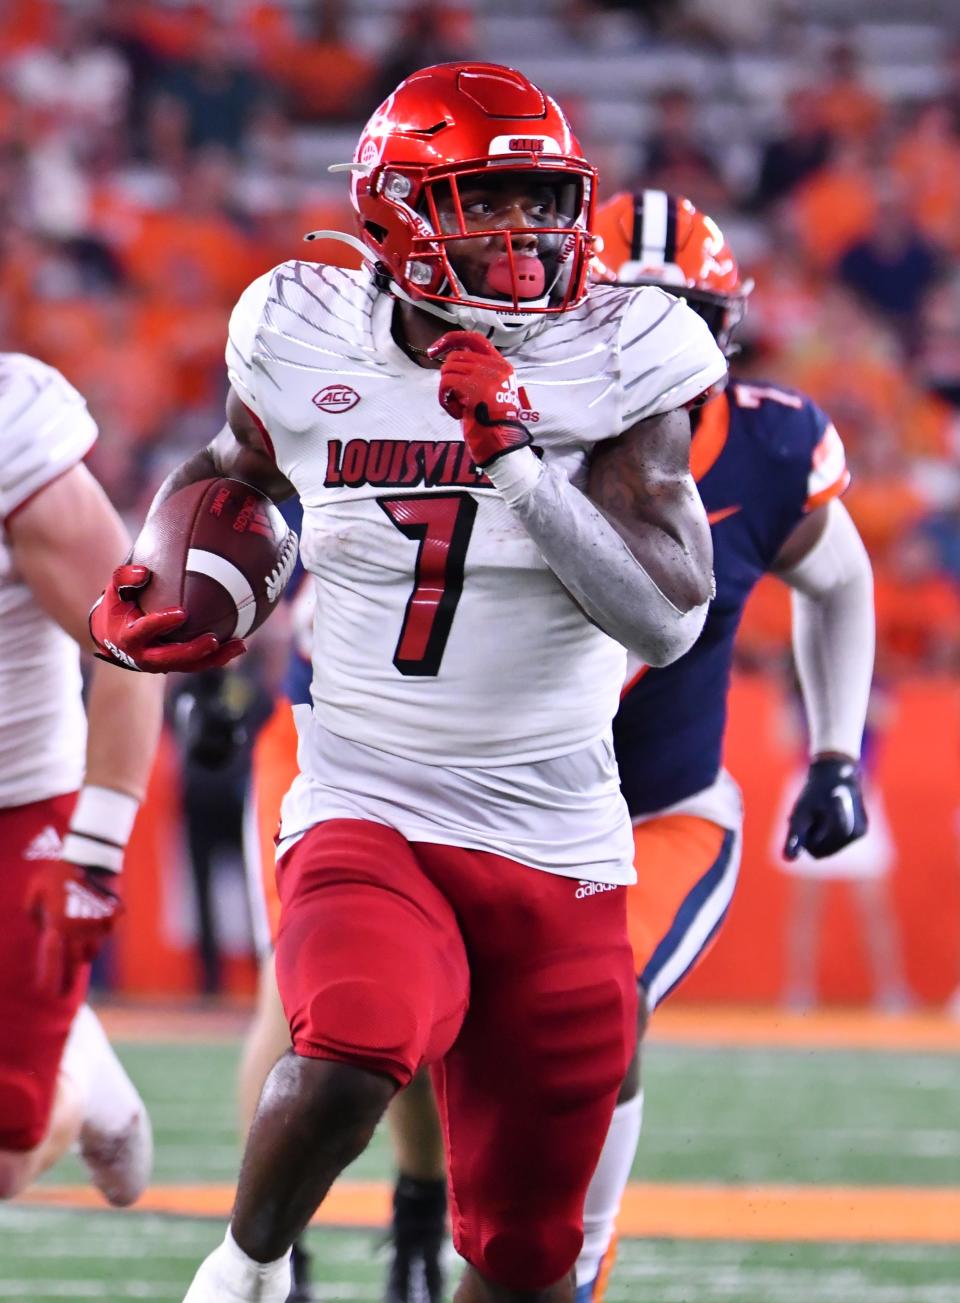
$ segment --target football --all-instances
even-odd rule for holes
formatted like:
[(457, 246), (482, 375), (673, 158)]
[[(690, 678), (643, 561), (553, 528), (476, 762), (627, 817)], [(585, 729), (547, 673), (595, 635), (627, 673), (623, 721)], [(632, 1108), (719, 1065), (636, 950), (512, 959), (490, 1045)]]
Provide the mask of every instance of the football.
[(257, 628), (273, 610), (295, 567), (299, 540), (270, 499), (256, 489), (234, 478), (217, 478), (195, 482), (171, 494), (148, 518), (135, 544), (131, 560), (150, 569), (153, 578), (137, 595), (138, 604), (146, 614), (177, 605), (187, 612), (187, 622), (167, 636), (166, 641), (185, 642), (201, 634), (212, 633), (222, 642), (232, 638), (242, 638)]

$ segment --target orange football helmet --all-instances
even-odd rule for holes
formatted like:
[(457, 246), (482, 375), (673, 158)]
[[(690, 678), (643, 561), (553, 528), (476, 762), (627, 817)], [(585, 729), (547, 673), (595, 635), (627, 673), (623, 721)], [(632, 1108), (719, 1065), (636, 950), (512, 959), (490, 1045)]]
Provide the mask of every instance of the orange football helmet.
[[(374, 263), (384, 289), (447, 320), (507, 340), (521, 341), (553, 315), (579, 305), (587, 291), (596, 177), (560, 107), (517, 70), (491, 63), (452, 63), (423, 69), (408, 77), (375, 112), (361, 133), (353, 163), (341, 166), (352, 173), (351, 196), (367, 258)], [(520, 180), (550, 197), (528, 226), (467, 223), (461, 198), (466, 186), (491, 189)], [(457, 242), (495, 240), (503, 243), (503, 256), (498, 256), (496, 292), (471, 294), (457, 270)], [(521, 241), (527, 241), (527, 256), (520, 251)]]
[(753, 280), (741, 278), (737, 261), (717, 224), (685, 198), (658, 190), (644, 190), (631, 194), (621, 192), (599, 207), (596, 219), (596, 233), (602, 242), (601, 251), (594, 259), (594, 274), (597, 279), (632, 285), (656, 284), (687, 300), (706, 321), (724, 354), (737, 351), (730, 338), (745, 314), (748, 297), (753, 288)]

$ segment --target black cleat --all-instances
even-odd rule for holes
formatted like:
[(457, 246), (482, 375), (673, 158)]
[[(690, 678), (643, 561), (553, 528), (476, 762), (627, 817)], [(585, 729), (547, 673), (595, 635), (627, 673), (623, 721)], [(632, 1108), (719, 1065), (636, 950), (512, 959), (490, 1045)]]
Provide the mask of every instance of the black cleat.
[(297, 1242), (293, 1245), (291, 1257), (291, 1290), (285, 1303), (318, 1303), (311, 1287), (310, 1280), (310, 1254)]
[(443, 1240), (437, 1245), (425, 1245), (414, 1251), (401, 1251), (395, 1244), (383, 1303), (444, 1303), (444, 1275), (440, 1261)]
[(441, 1261), (446, 1235), (446, 1185), (444, 1180), (428, 1181), (401, 1176), (395, 1188), (393, 1221), (390, 1236), (392, 1251), (384, 1303), (443, 1303), (445, 1279)]

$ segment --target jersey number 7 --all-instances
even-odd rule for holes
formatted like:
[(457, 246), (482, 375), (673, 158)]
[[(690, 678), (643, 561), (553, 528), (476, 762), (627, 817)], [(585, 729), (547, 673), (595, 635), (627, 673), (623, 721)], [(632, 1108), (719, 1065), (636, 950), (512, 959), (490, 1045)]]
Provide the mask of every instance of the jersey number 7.
[(380, 497), (376, 501), (399, 531), (419, 544), (415, 565), (413, 589), (408, 602), (392, 662), (401, 674), (411, 676), (437, 676), (463, 586), (465, 558), (477, 511), (477, 502), (470, 494), (454, 492), (417, 496)]

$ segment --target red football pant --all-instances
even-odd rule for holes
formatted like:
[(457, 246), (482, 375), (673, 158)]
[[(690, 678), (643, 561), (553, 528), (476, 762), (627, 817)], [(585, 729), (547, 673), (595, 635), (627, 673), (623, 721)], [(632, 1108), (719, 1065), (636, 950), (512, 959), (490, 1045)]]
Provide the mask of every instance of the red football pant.
[(454, 1241), (459, 1253), (486, 1277), (512, 1289), (538, 1290), (562, 1278), (573, 1266), (582, 1242), (582, 1207), (635, 1042), (636, 988), (626, 928), (625, 888), (606, 888), (585, 896), (575, 880), (538, 871), (493, 854), (425, 843), (410, 844), (392, 829), (367, 821), (335, 820), (315, 826), (284, 858), (277, 870), (282, 907), (277, 949), (278, 982), (296, 1053), (346, 1062), (391, 1076), (403, 1087), (423, 1061), (432, 1065), (447, 1149)]
[(49, 851), (43, 856), (35, 839), (45, 836), (48, 841), (64, 836), (76, 798), (75, 793), (17, 807), (0, 809), (0, 918), (3, 922), (3, 944), (0, 948), (0, 1151), (29, 1152), (40, 1143), (47, 1131), (62, 1052), (73, 1018), (85, 996), (90, 967), (79, 973), (71, 991), (64, 997), (51, 996), (39, 988), (36, 979), (39, 956), (40, 930), (25, 910), (28, 883), (41, 858), (51, 858)]
[[(297, 756), (298, 739), (291, 703), (281, 696), (277, 701), (271, 715), (257, 736), (251, 759), (251, 785), (256, 823), (256, 842), (258, 853), (256, 881), (249, 882), (252, 899), (251, 907), (257, 917), (264, 915), (271, 945), (275, 944), (279, 923), (280, 905), (276, 879), (276, 838), (280, 824), (280, 812), (282, 800), (298, 773)], [(258, 937), (258, 945), (264, 942)]]

